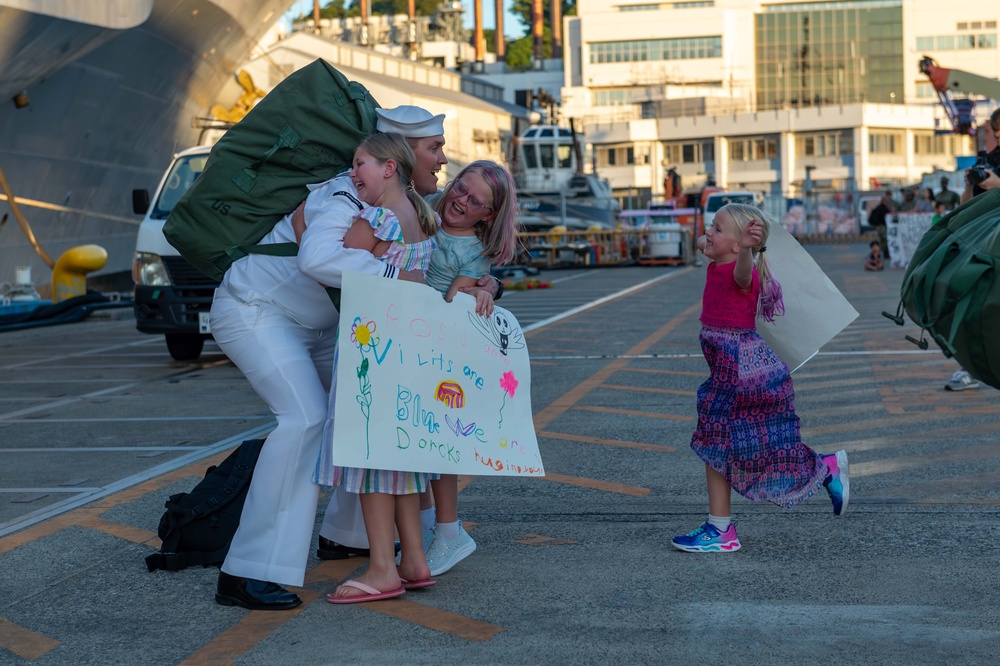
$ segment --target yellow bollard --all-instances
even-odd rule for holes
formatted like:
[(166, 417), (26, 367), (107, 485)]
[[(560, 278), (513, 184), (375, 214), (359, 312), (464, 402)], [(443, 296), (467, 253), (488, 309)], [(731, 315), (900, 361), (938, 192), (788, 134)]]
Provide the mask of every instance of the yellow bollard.
[(103, 247), (96, 245), (83, 245), (69, 249), (58, 258), (53, 269), (52, 280), (52, 292), (53, 304), (78, 296), (85, 295), (87, 291), (86, 282), (86, 274), (100, 269), (105, 266), (108, 256), (107, 251)]

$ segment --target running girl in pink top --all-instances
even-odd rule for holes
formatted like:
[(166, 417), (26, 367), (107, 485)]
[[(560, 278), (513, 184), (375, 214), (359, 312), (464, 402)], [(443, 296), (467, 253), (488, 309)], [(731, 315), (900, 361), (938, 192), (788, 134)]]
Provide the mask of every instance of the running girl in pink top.
[(835, 515), (842, 515), (847, 509), (849, 494), (848, 462), (845, 450), (832, 455), (820, 455), (801, 442), (799, 420), (794, 411), (794, 393), (789, 370), (757, 333), (755, 323), (758, 316), (770, 322), (784, 311), (780, 285), (770, 274), (765, 249), (770, 224), (760, 209), (745, 204), (728, 204), (718, 211), (712, 226), (698, 241), (698, 247), (710, 261), (703, 297), (701, 344), (711, 376), (699, 387), (697, 398), (698, 424), (690, 446), (705, 463), (710, 510), (708, 520), (692, 532), (672, 538), (673, 547), (686, 552), (734, 552), (741, 547), (730, 513), (731, 488), (752, 501), (766, 500), (786, 508), (808, 499), (823, 486), (831, 497)]

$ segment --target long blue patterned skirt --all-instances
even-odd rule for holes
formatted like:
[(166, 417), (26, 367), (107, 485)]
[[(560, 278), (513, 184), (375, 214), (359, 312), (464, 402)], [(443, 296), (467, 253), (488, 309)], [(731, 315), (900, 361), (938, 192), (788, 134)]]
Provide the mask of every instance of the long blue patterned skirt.
[(711, 375), (699, 388), (697, 395), (698, 426), (692, 438), (691, 447), (705, 463), (725, 477), (733, 489), (751, 501), (766, 500), (786, 508), (808, 499), (821, 487), (829, 471), (821, 456), (801, 442), (799, 418), (795, 415), (793, 385), (787, 365), (780, 360), (754, 329), (703, 326), (699, 338)]

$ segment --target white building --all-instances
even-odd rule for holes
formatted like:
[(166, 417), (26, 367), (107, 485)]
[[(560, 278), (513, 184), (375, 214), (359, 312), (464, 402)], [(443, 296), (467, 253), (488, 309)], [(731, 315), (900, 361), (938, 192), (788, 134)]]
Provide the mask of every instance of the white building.
[[(578, 118), (595, 153), (599, 173), (610, 180), (617, 194), (661, 195), (666, 168), (677, 166), (686, 186), (698, 185), (711, 174), (719, 185), (790, 197), (800, 197), (807, 168), (818, 189), (845, 191), (912, 183), (934, 168), (955, 169), (955, 157), (976, 154), (972, 138), (934, 131), (950, 129), (932, 87), (917, 65), (924, 55), (934, 58), (940, 66), (997, 78), (1000, 73), (998, 34), (1000, 4), (969, 0), (834, 0), (786, 3), (743, 0), (612, 1), (578, 0), (576, 17), (565, 18), (565, 81), (561, 96), (563, 117)], [(977, 115), (981, 122), (996, 105), (980, 104)]]

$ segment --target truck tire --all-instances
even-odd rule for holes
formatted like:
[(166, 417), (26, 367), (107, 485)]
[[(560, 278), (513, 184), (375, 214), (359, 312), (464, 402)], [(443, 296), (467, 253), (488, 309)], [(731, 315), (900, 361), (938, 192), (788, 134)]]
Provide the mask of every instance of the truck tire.
[(179, 361), (192, 361), (198, 359), (202, 351), (204, 344), (204, 338), (198, 334), (165, 334), (166, 342), (168, 350), (172, 358)]

